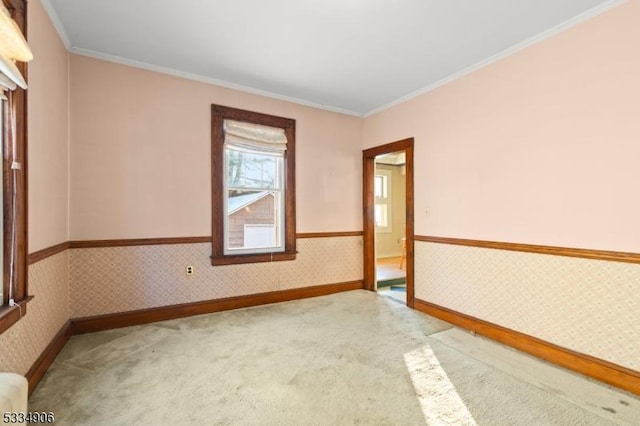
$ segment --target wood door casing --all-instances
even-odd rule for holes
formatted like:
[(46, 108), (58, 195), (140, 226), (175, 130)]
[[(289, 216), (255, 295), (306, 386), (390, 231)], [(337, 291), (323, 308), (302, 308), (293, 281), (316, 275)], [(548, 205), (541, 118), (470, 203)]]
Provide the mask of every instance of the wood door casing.
[(407, 271), (406, 275), (407, 289), (407, 306), (413, 308), (415, 299), (414, 292), (414, 197), (413, 193), (414, 187), (414, 138), (408, 138), (369, 149), (363, 151), (363, 216), (364, 284), (365, 288), (371, 291), (375, 291), (375, 221), (374, 217), (375, 199), (374, 188), (375, 158), (380, 155), (395, 152), (404, 151), (406, 158), (406, 202), (406, 259)]

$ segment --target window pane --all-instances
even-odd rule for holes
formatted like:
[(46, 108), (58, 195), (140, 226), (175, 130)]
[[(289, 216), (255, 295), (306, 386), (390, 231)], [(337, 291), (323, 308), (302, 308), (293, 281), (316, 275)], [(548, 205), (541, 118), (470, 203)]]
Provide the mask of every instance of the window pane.
[(244, 243), (246, 248), (272, 247), (277, 244), (276, 226), (272, 224), (261, 225), (257, 224), (244, 224)]
[(376, 175), (375, 178), (374, 183), (375, 193), (375, 197), (383, 198), (387, 198), (387, 177), (383, 175)]
[(376, 203), (374, 212), (375, 214), (375, 222), (377, 227), (386, 227), (388, 226), (388, 222), (387, 205), (385, 204), (377, 204)]
[(227, 222), (228, 249), (242, 249), (257, 248), (278, 247), (282, 245), (278, 230), (281, 226), (282, 220), (280, 209), (280, 201), (281, 193), (277, 191), (250, 191), (228, 190), (227, 209), (228, 218)]
[(382, 176), (375, 176), (374, 189), (375, 187), (375, 197), (382, 197)]
[(283, 159), (282, 155), (271, 155), (240, 151), (229, 148), (226, 149), (226, 169), (227, 187), (234, 188), (279, 189), (278, 165)]

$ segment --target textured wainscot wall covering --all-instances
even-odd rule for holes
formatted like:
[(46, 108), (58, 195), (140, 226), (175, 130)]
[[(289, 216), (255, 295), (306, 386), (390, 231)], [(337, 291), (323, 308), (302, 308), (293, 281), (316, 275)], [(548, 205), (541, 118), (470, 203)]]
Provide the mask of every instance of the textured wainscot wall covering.
[[(297, 244), (298, 253), (296, 261), (219, 266), (210, 266), (211, 243), (101, 248), (70, 249), (71, 299), (71, 317), (75, 318), (229, 297), (357, 280), (363, 279), (362, 237), (331, 237), (327, 238), (298, 239)], [(188, 265), (194, 266), (195, 274), (187, 277), (184, 269)]]
[(625, 263), (433, 243), (416, 242), (416, 297), (541, 339), (575, 351), (584, 353), (639, 371), (640, 365), (640, 265)]
[(36, 263), (29, 267), (29, 293), (36, 297), (28, 304), (28, 312), (26, 316), (0, 335), (0, 371), (13, 372), (24, 375), (30, 368), (58, 332), (69, 319), (69, 263), (68, 250)]

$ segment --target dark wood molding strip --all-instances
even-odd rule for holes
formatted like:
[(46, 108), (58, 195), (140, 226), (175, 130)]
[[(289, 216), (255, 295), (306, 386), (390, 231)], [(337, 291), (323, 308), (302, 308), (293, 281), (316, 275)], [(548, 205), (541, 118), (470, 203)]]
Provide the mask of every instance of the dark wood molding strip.
[(4, 306), (0, 306), (0, 334), (1, 334), (8, 329), (20, 319), (22, 315), (18, 307), (11, 307), (6, 305)]
[[(121, 247), (130, 246), (153, 245), (185, 244), (206, 243), (211, 243), (211, 236), (202, 236), (198, 237), (175, 237), (153, 238), (129, 239), (89, 240), (77, 240), (63, 243), (29, 254), (29, 264), (31, 264), (58, 253), (66, 249), (87, 248)], [(363, 231), (341, 231), (337, 232), (328, 232), (302, 233), (296, 234), (296, 238), (315, 238), (363, 236)]]
[(68, 241), (28, 254), (28, 264), (30, 265), (62, 252), (70, 248), (70, 242)]
[(212, 266), (231, 265), (252, 263), (256, 263), (280, 261), (288, 261), (295, 260), (297, 252), (280, 252), (276, 253), (267, 253), (259, 254), (241, 255), (233, 256), (229, 255), (222, 257), (212, 257)]
[(428, 236), (419, 236), (417, 235), (413, 238), (417, 241), (445, 244), (457, 245), (515, 251), (582, 258), (631, 263), (640, 263), (640, 253), (636, 253), (609, 251), (587, 249), (537, 245), (514, 243), (476, 240)]
[(27, 303), (33, 300), (34, 296), (27, 296), (22, 299), (16, 301), (16, 305), (11, 307), (7, 305), (0, 306), (0, 335), (8, 329), (19, 320), (27, 314)]
[(415, 298), (415, 309), (419, 311), (489, 338), (555, 364), (617, 387), (640, 395), (640, 372), (588, 355), (573, 351), (525, 334), (440, 306)]
[(384, 145), (378, 146), (363, 150), (363, 158), (374, 158), (379, 155), (384, 154), (400, 151), (405, 151), (408, 147), (413, 145), (414, 137), (400, 140), (390, 143)]
[(69, 244), (71, 249), (80, 248), (94, 248), (117, 247), (131, 246), (152, 245), (186, 244), (203, 243), (211, 243), (211, 236), (202, 236), (200, 237), (178, 237), (156, 238), (126, 239), (95, 240), (75, 241), (70, 241)]
[(303, 233), (298, 233), (295, 237), (301, 239), (310, 238), (316, 238), (339, 237), (344, 237), (363, 236), (363, 231), (343, 231), (339, 232), (325, 232)]
[(68, 320), (57, 333), (26, 374), (29, 385), (29, 396), (33, 393), (42, 378), (68, 340), (71, 335), (70, 323)]
[(91, 317), (75, 318), (71, 320), (71, 333), (75, 335), (85, 333), (173, 319), (222, 311), (287, 301), (326, 295), (363, 288), (363, 280), (354, 281), (263, 293), (197, 302), (118, 313), (95, 316)]

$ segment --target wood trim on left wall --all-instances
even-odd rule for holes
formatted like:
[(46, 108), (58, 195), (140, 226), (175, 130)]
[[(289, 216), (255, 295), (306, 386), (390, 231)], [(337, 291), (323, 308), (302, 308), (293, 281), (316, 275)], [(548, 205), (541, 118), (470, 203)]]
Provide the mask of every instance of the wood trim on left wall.
[(210, 243), (212, 237), (208, 236), (200, 236), (196, 237), (176, 237), (154, 238), (124, 239), (94, 240), (72, 241), (69, 242), (70, 248), (74, 249), (79, 248), (94, 248), (117, 247), (133, 246), (156, 245), (183, 244)]
[[(28, 254), (28, 264), (30, 265), (69, 249), (119, 247), (153, 245), (187, 244), (206, 243), (210, 243), (212, 237), (208, 236), (201, 236), (197, 237), (175, 237), (153, 238), (127, 239), (87, 240), (68, 241)], [(297, 239), (363, 236), (363, 231), (339, 231), (337, 232), (324, 232), (302, 233), (295, 234)]]
[(31, 395), (57, 356), (71, 336), (70, 321), (67, 321), (61, 328), (41, 354), (28, 371), (25, 376), (27, 378), (29, 385), (29, 395)]
[(30, 265), (62, 252), (70, 248), (71, 246), (70, 242), (68, 241), (28, 254), (28, 264)]

